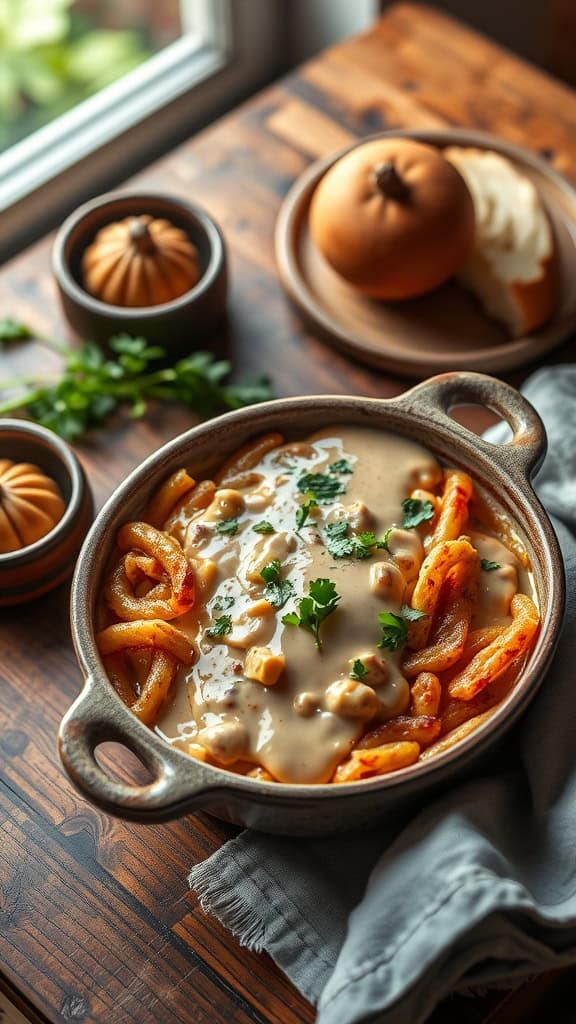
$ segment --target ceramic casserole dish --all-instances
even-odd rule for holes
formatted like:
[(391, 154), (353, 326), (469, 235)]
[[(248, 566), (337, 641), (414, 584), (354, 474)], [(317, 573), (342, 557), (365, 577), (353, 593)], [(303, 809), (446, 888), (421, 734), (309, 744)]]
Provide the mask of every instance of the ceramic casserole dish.
[[(159, 822), (202, 808), (224, 819), (268, 832), (298, 835), (323, 835), (368, 827), (469, 773), (497, 744), (523, 712), (544, 679), (558, 639), (564, 605), (563, 565), (553, 528), (530, 483), (545, 454), (546, 438), (541, 420), (528, 402), (507, 384), (484, 375), (461, 372), (434, 377), (390, 400), (322, 395), (280, 400), (230, 413), (185, 432), (152, 455), (121, 484), (99, 514), (87, 538), (78, 561), (72, 589), (71, 616), (74, 644), (85, 679), (84, 688), (62, 721), (59, 737), (60, 756), (71, 780), (87, 799), (107, 812), (142, 822)], [(340, 785), (298, 785), (263, 782), (194, 760), (142, 724), (121, 701), (108, 680), (95, 641), (95, 614), (97, 597), (120, 525), (139, 516), (152, 493), (167, 476), (184, 465), (197, 477), (207, 474), (237, 447), (264, 431), (278, 431), (295, 440), (323, 427), (345, 425), (377, 427), (419, 442), (443, 463), (467, 471), (512, 522), (527, 550), (542, 622), (537, 641), (517, 683), (492, 716), (472, 734), (442, 754), (387, 775)], [(130, 785), (113, 778), (99, 765), (94, 752), (100, 743), (111, 740), (120, 742), (133, 751), (153, 775), (149, 785)], [(495, 445), (471, 433), (449, 415), (450, 408), (473, 403), (495, 410), (509, 425), (513, 434), (507, 444)]]

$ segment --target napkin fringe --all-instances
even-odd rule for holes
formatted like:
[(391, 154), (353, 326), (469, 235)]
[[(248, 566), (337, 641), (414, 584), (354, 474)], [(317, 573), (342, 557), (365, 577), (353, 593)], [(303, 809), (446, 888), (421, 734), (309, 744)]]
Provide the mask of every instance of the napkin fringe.
[(188, 877), (189, 886), (198, 893), (200, 905), (204, 912), (212, 915), (238, 939), (241, 945), (257, 953), (264, 951), (265, 929), (261, 918), (255, 910), (238, 894), (231, 895), (229, 884), (225, 876), (215, 876), (208, 860), (193, 867)]

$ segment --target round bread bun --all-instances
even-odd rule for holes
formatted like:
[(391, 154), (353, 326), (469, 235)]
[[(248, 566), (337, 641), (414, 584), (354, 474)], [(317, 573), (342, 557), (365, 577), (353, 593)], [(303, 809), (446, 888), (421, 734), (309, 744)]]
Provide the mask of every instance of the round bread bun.
[(465, 263), (474, 248), (475, 230), (474, 205), (467, 186), (457, 170), (436, 148), (409, 140), (388, 138), (359, 144), (332, 165), (320, 181), (312, 197), (310, 212), (310, 229), (315, 244), (332, 267), (356, 288), (370, 297), (387, 300), (400, 300), (423, 294), (443, 283)]

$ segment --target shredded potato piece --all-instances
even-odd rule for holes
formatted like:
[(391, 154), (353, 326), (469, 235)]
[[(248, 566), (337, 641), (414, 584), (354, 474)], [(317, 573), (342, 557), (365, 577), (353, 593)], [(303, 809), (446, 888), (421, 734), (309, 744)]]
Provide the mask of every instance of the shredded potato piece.
[(149, 648), (161, 650), (171, 655), (178, 661), (187, 665), (192, 664), (194, 657), (194, 648), (185, 634), (167, 622), (160, 620), (144, 620), (116, 623), (107, 627), (95, 636), (101, 656), (105, 656), (129, 649), (138, 649)]
[(421, 672), (417, 677), (411, 688), (412, 709), (415, 716), (427, 716), (436, 717), (438, 714), (442, 693), (442, 688), (438, 676), (430, 672)]
[(118, 696), (131, 708), (136, 699), (136, 691), (127, 668), (122, 651), (117, 653), (108, 655), (105, 660), (105, 667), (110, 680)]
[(227, 460), (214, 477), (215, 483), (220, 487), (227, 487), (236, 486), (235, 482), (236, 478), (253, 469), (267, 453), (283, 444), (284, 438), (280, 433), (269, 433), (249, 442), (236, 451), (232, 457)]
[(185, 469), (181, 468), (174, 473), (163, 483), (158, 491), (154, 494), (147, 507), (144, 516), (145, 521), (158, 529), (162, 528), (178, 501), (195, 487), (195, 481)]
[(412, 607), (425, 613), (425, 617), (411, 623), (408, 645), (411, 650), (420, 650), (426, 645), (431, 630), (433, 619), (440, 597), (442, 585), (448, 574), (458, 564), (461, 572), (467, 572), (471, 580), (474, 574), (478, 575), (480, 562), (478, 553), (468, 539), (461, 539), (446, 542), (435, 546), (426, 557), (421, 567), (411, 601)]
[(493, 626), (491, 627), (485, 627), (469, 631), (467, 640), (462, 654), (463, 660), (468, 661), (476, 654), (503, 634), (506, 626)]
[(153, 651), (146, 678), (137, 696), (126, 662), (125, 651), (120, 650), (105, 657), (105, 666), (109, 677), (117, 693), (140, 721), (149, 726), (153, 725), (167, 696), (176, 673), (176, 661), (171, 655), (159, 650)]
[(453, 698), (468, 702), (487, 686), (499, 678), (516, 658), (528, 652), (539, 625), (539, 614), (532, 600), (526, 595), (519, 593), (512, 598), (511, 609), (513, 622), (499, 637), (473, 657), (471, 661), (463, 670), (453, 677), (448, 686), (448, 693)]
[(492, 707), (501, 703), (512, 687), (519, 667), (519, 660), (509, 667), (508, 671), (495, 682), (480, 692), (471, 701), (464, 701), (448, 698), (444, 703), (440, 713), (442, 725), (442, 736), (471, 718), (483, 713)]
[(162, 618), (167, 620), (175, 617), (178, 613), (174, 610), (171, 599), (172, 593), (169, 583), (159, 583), (151, 589), (144, 593), (138, 592), (146, 577), (142, 575), (136, 576), (137, 568), (131, 560), (130, 569), (134, 584), (130, 581), (122, 561), (113, 569), (105, 588), (105, 596), (109, 605), (119, 618), (126, 621), (136, 621), (140, 619), (157, 619)]
[(141, 583), (146, 579), (160, 581), (166, 578), (163, 567), (154, 557), (140, 554), (136, 552), (128, 552), (125, 557), (124, 562), (124, 569), (130, 584), (134, 587)]
[(412, 742), (399, 742), (387, 744), (367, 750), (353, 750), (349, 758), (337, 767), (333, 777), (333, 783), (344, 783), (386, 774), (415, 763), (420, 754), (420, 747), (418, 743)]
[(164, 651), (155, 651), (152, 659), (148, 676), (137, 699), (131, 706), (132, 712), (145, 724), (151, 726), (155, 723), (161, 708), (167, 697), (176, 673), (177, 663), (171, 655)]
[(479, 715), (469, 719), (442, 737), (421, 753), (421, 759), (426, 760), (438, 755), (451, 748), (467, 736), (473, 732), (493, 715), (497, 707), (493, 707)]
[(530, 570), (531, 566), (530, 559), (524, 545), (514, 531), (507, 514), (500, 511), (491, 495), (484, 492), (479, 500), (478, 495), (474, 503), (474, 515), (489, 531), (499, 537), (508, 549), (514, 554), (525, 569)]
[(398, 715), (367, 733), (357, 741), (355, 750), (363, 750), (381, 746), (388, 743), (394, 743), (405, 740), (416, 742), (423, 746), (432, 743), (441, 733), (441, 722), (439, 718), (430, 716), (420, 716)]
[(440, 607), (439, 615), (434, 619), (431, 645), (409, 655), (402, 664), (403, 673), (410, 678), (424, 671), (437, 673), (452, 667), (461, 657), (466, 643), (470, 622), (478, 594), (479, 560), (469, 559), (455, 566), (448, 575), (443, 584), (439, 603)]
[(469, 476), (463, 472), (449, 469), (445, 474), (445, 486), (440, 511), (430, 543), (430, 548), (438, 544), (457, 539), (460, 535), (468, 519), (468, 506), (473, 493), (473, 483)]
[[(150, 564), (157, 578), (157, 563), (161, 566), (167, 578), (167, 583), (160, 583), (145, 595), (137, 596), (132, 590), (130, 580), (124, 563), (120, 562), (113, 571), (105, 587), (105, 596), (109, 605), (120, 619), (130, 621), (161, 618), (168, 620), (177, 617), (190, 609), (194, 602), (194, 576), (192, 568), (177, 541), (146, 523), (134, 522), (126, 524), (118, 531), (117, 542), (121, 551), (132, 554), (134, 549), (154, 560)], [(132, 558), (130, 564), (132, 572), (135, 563)], [(137, 568), (144, 568), (141, 561)]]
[(212, 503), (216, 490), (214, 482), (210, 480), (202, 480), (177, 503), (164, 524), (164, 531), (176, 539), (180, 544), (184, 545), (186, 534), (191, 521), (202, 511)]

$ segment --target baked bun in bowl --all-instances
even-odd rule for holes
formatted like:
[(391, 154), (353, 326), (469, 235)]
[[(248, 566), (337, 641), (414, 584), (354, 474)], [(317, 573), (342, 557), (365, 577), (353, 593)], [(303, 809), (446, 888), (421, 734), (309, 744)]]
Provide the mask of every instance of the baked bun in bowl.
[(373, 298), (387, 300), (402, 300), (428, 292), (441, 284), (462, 267), (474, 249), (475, 231), (474, 204), (463, 178), (436, 148), (406, 139), (385, 138), (359, 144), (333, 164), (319, 182), (310, 206), (310, 229), (317, 248), (334, 269), (361, 292)]

